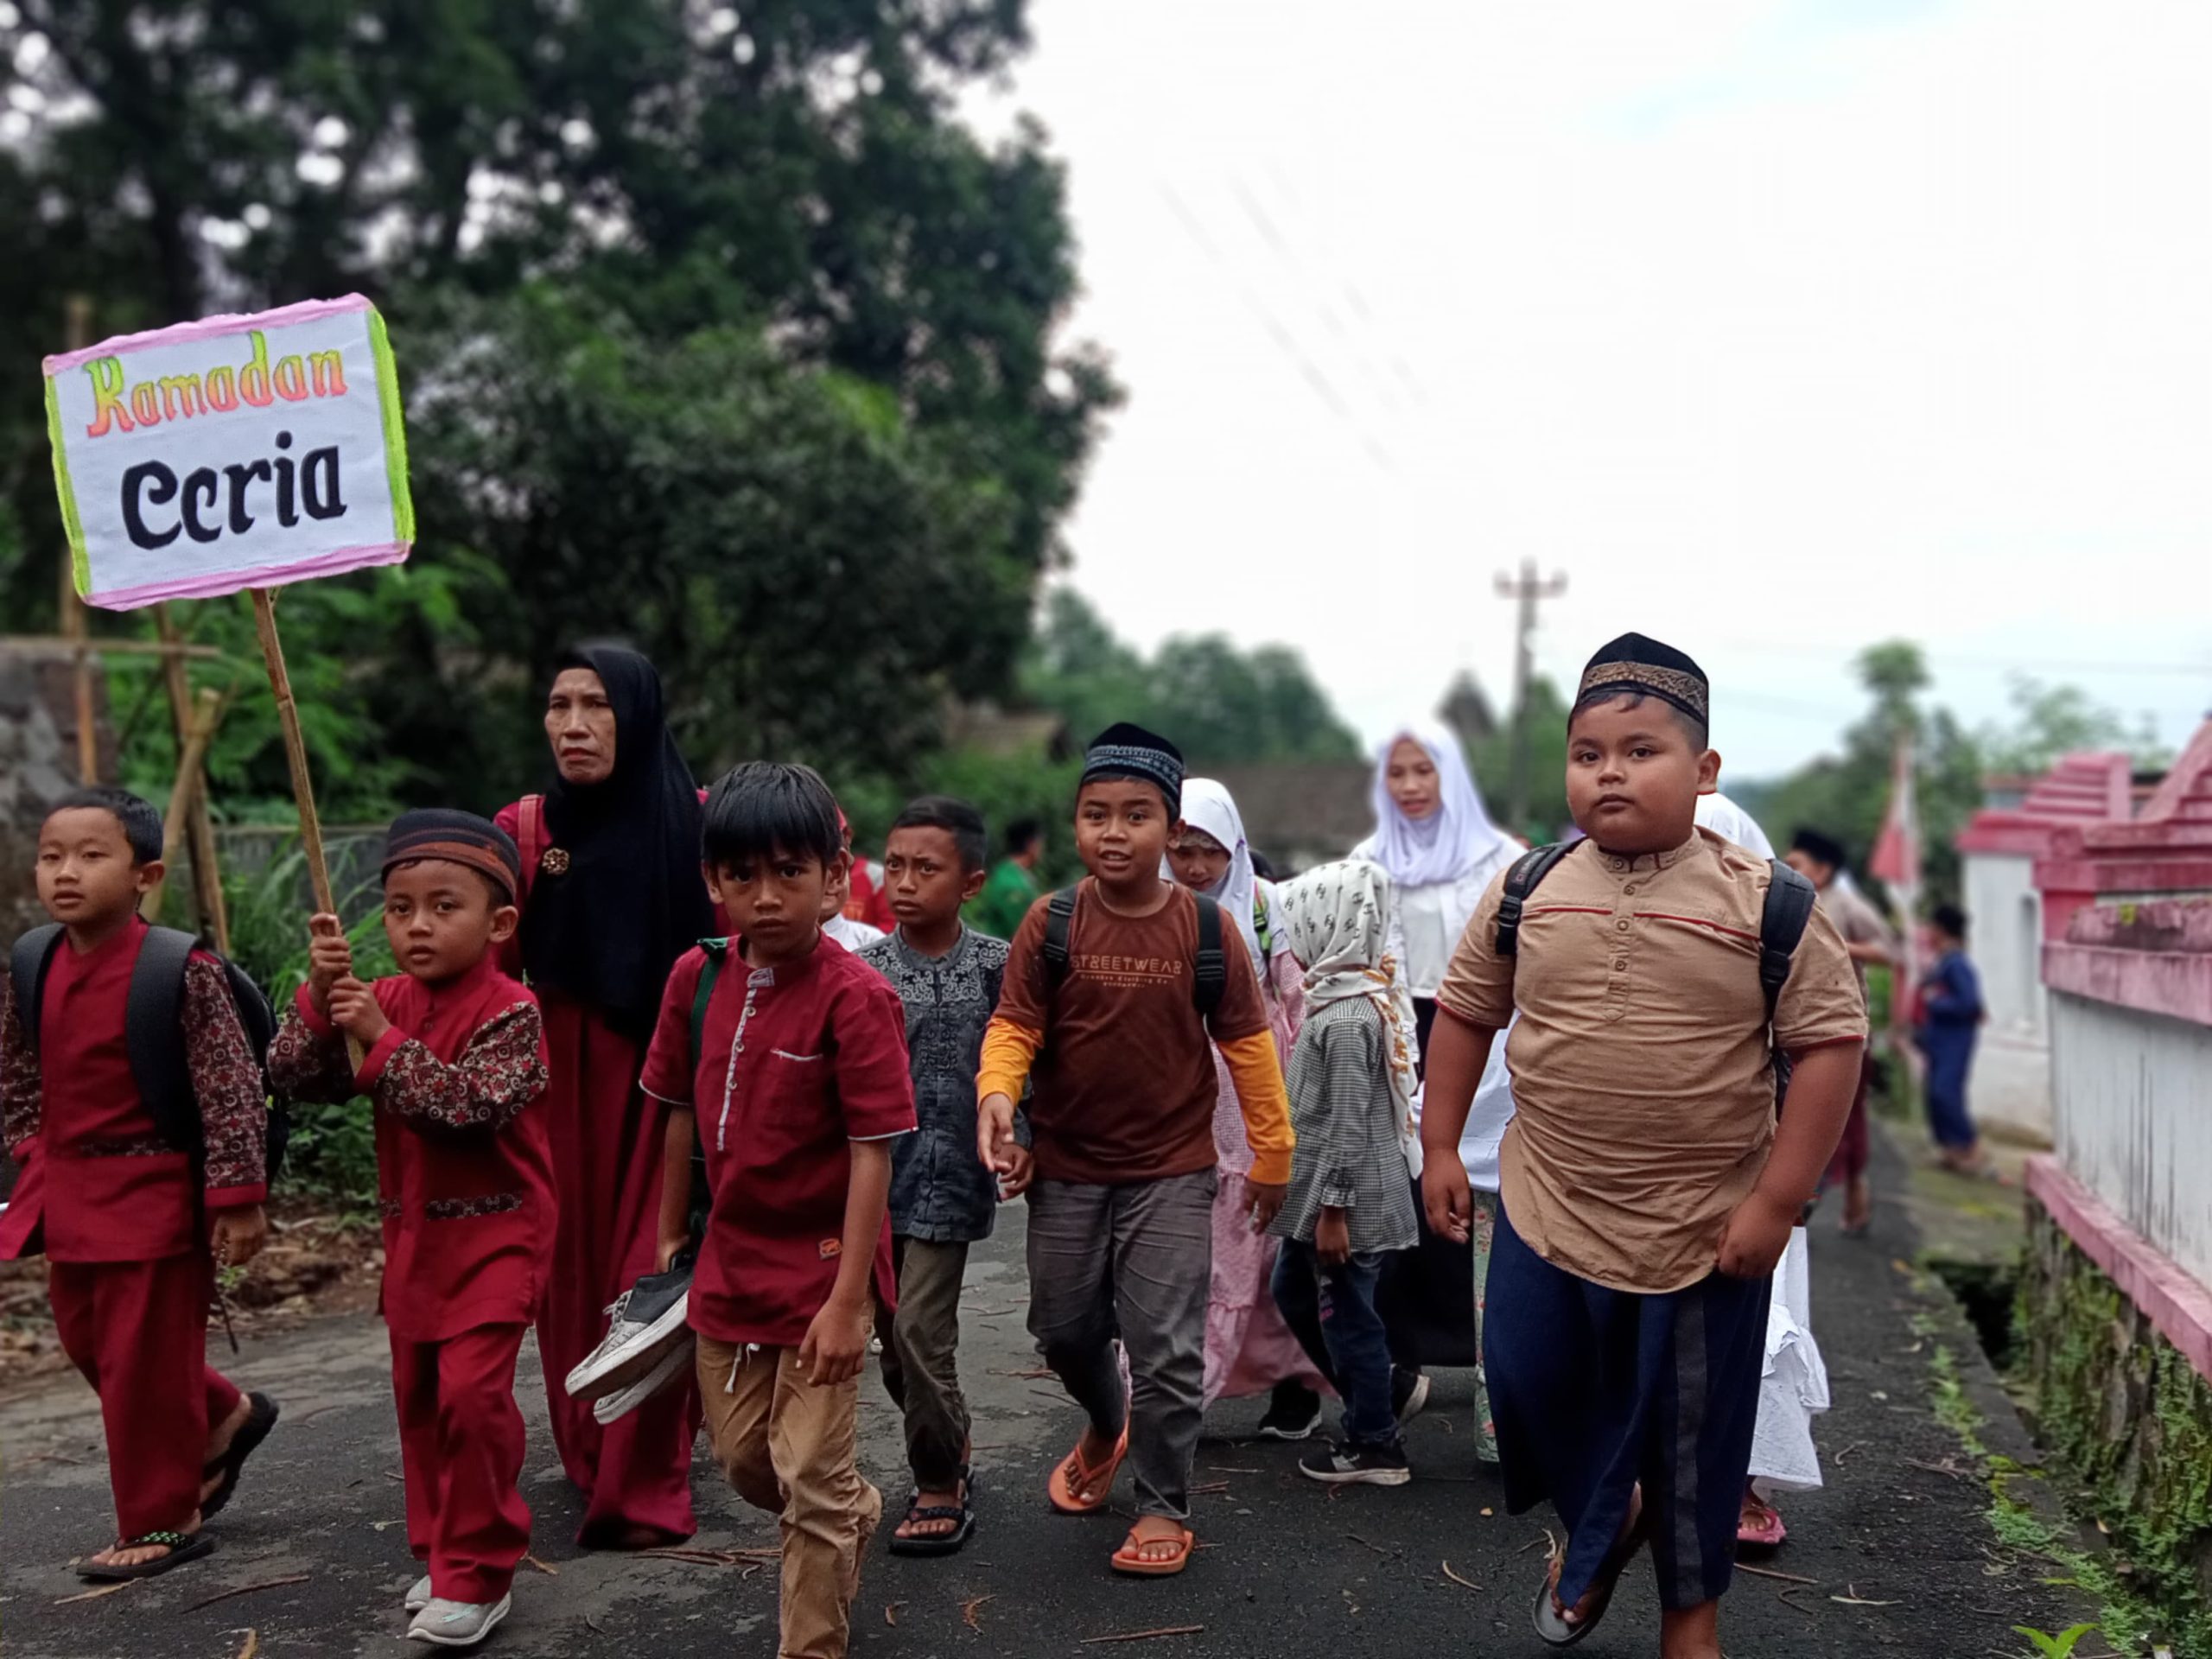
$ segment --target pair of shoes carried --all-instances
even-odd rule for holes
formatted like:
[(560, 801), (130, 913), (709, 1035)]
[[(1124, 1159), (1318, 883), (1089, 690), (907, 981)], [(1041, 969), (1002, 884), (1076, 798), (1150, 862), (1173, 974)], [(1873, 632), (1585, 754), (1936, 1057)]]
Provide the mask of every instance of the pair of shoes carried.
[(407, 1640), (455, 1648), (473, 1647), (483, 1642), (512, 1610), (511, 1593), (494, 1603), (474, 1604), (433, 1597), (416, 1613), (407, 1631)]
[(79, 1564), (76, 1570), (80, 1578), (90, 1582), (113, 1583), (154, 1577), (213, 1553), (215, 1540), (203, 1533), (188, 1534), (174, 1530), (158, 1530), (116, 1542), (111, 1548), (117, 1551), (159, 1547), (168, 1553), (136, 1565), (102, 1565), (87, 1560)]
[(1299, 1471), (1311, 1479), (1331, 1484), (1362, 1484), (1394, 1486), (1406, 1484), (1411, 1478), (1409, 1465), (1402, 1445), (1357, 1446), (1346, 1441), (1338, 1441), (1300, 1459)]
[(200, 1502), (200, 1512), (203, 1521), (220, 1512), (232, 1498), (245, 1463), (267, 1438), (280, 1415), (280, 1408), (270, 1396), (257, 1392), (248, 1395), (249, 1414), (222, 1454), (203, 1466), (203, 1479), (220, 1478), (216, 1491)]
[(1401, 1428), (1421, 1414), (1429, 1397), (1431, 1383), (1427, 1375), (1420, 1370), (1393, 1365), (1391, 1376), (1393, 1412)]
[(1298, 1385), (1277, 1385), (1268, 1410), (1258, 1425), (1258, 1433), (1262, 1438), (1294, 1442), (1306, 1440), (1323, 1421), (1324, 1408), (1320, 1396), (1312, 1390)]
[(593, 1402), (594, 1420), (603, 1427), (626, 1416), (690, 1373), (696, 1363), (696, 1342), (687, 1330), (686, 1339), (672, 1345), (648, 1373), (627, 1387)]
[(693, 1273), (687, 1261), (664, 1273), (643, 1275), (606, 1310), (611, 1320), (608, 1333), (597, 1348), (570, 1371), (565, 1383), (571, 1397), (594, 1402), (627, 1389), (647, 1378), (665, 1362), (672, 1350), (690, 1346), (693, 1337), (688, 1324), (688, 1298)]

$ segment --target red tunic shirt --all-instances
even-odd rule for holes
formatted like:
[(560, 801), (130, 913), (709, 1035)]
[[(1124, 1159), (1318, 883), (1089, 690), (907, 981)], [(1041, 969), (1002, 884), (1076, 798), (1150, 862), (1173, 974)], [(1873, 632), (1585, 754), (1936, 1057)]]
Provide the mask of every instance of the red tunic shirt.
[(341, 1034), (316, 1011), (302, 986), (270, 1049), (270, 1079), (291, 1098), (341, 1102), (362, 1092), (373, 1100), (385, 1258), (381, 1309), (393, 1333), (411, 1342), (444, 1341), (480, 1325), (530, 1323), (550, 1264), (557, 1208), (544, 1118), (524, 1109), (545, 1090), (547, 1067), (540, 1011), (531, 992), (501, 973), (488, 956), (458, 980), (435, 988), (404, 974), (379, 980), (372, 989), (391, 1029), (368, 1052), (358, 1077), (348, 1077)]
[(188, 1067), (201, 1121), (202, 1160), (171, 1144), (143, 1101), (130, 1065), (125, 1021), (129, 988), (148, 930), (136, 918), (115, 937), (82, 954), (63, 939), (47, 970), (35, 1053), (9, 986), (0, 989), (0, 1102), (5, 1104), (5, 1134), (22, 1171), (0, 1230), (0, 1257), (44, 1252), (53, 1262), (92, 1262), (155, 1260), (204, 1248), (204, 1211), (258, 1204), (264, 1198), (266, 1104), (260, 1073), (216, 959), (198, 952), (188, 962), (180, 1016)]
[[(645, 1090), (677, 1106), (696, 1107), (713, 1203), (690, 1300), (690, 1323), (698, 1332), (723, 1342), (796, 1347), (835, 1287), (851, 1170), (850, 1141), (893, 1138), (917, 1127), (901, 1001), (887, 983), (858, 957), (825, 940), (803, 962), (772, 969), (748, 969), (735, 942), (716, 982), (704, 1021), (703, 1053), (692, 1054), (691, 1015), (706, 953), (696, 948), (677, 961), (642, 1074)], [(873, 1268), (877, 1296), (887, 1308), (895, 1299), (887, 1211)]]

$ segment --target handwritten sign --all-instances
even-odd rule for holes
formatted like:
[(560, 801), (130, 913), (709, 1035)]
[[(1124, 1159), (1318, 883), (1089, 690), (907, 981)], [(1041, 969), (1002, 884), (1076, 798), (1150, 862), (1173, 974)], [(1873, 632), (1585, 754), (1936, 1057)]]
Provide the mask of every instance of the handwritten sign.
[(122, 611), (168, 600), (218, 595), (404, 561), (415, 534), (397, 377), (381, 318), (365, 298), (354, 295), (248, 315), (226, 315), (118, 339), (45, 359), (47, 410), (59, 491), (79, 594), (93, 605)]

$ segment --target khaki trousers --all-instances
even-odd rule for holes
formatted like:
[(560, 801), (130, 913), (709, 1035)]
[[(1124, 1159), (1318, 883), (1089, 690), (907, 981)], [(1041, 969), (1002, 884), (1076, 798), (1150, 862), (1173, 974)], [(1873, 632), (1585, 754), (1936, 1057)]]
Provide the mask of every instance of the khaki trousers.
[(808, 1382), (796, 1348), (745, 1348), (699, 1336), (696, 1340), (698, 1378), (706, 1430), (715, 1458), (734, 1489), (751, 1504), (779, 1516), (782, 1547), (779, 1659), (846, 1659), (850, 1604), (859, 1587), (862, 1559), (882, 1516), (882, 1495), (860, 1475), (856, 1463), (857, 1381), (817, 1388)]

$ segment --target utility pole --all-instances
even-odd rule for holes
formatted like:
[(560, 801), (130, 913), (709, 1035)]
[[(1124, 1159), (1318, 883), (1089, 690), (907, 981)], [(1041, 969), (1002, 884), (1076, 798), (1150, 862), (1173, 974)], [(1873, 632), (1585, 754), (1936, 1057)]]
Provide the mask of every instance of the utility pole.
[(1501, 574), (1495, 579), (1497, 594), (1517, 601), (1516, 650), (1508, 829), (1517, 835), (1524, 829), (1529, 810), (1529, 684), (1532, 675), (1532, 644), (1539, 601), (1560, 597), (1567, 589), (1567, 578), (1563, 573), (1539, 580), (1535, 561), (1524, 558), (1517, 578)]

